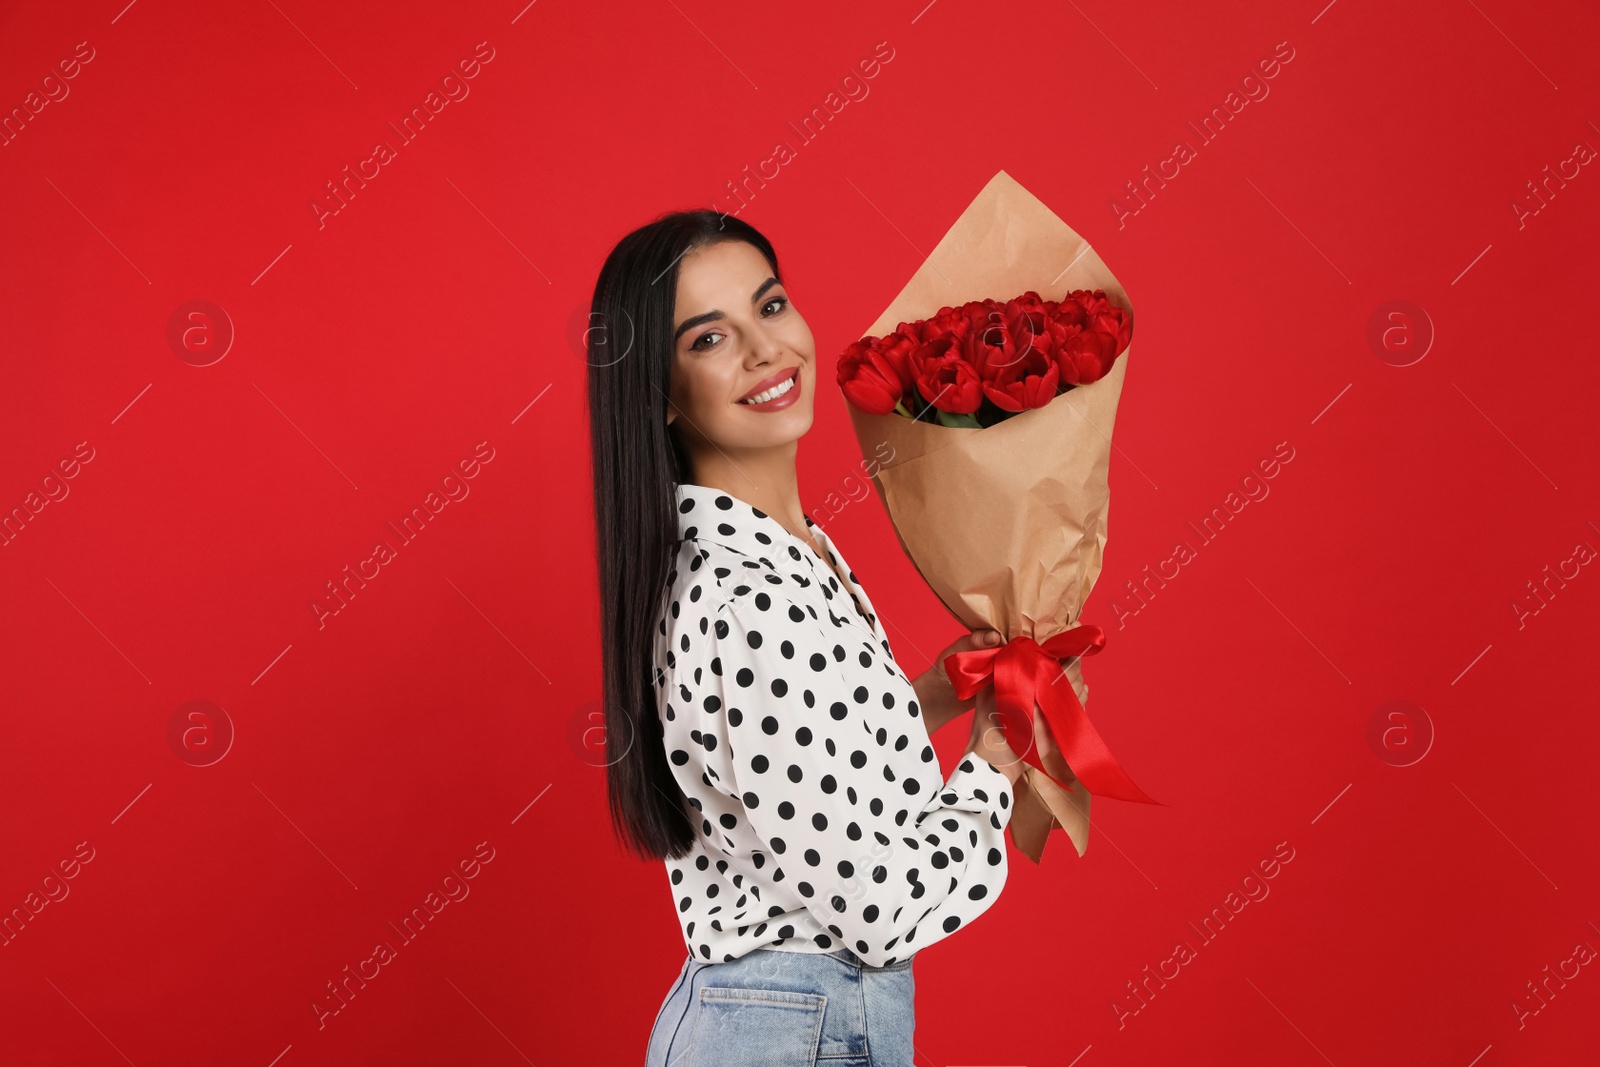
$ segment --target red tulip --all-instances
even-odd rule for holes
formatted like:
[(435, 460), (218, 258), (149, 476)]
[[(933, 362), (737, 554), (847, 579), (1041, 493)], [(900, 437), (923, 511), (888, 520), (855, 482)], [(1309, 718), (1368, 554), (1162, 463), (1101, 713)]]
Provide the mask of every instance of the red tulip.
[(1088, 384), (1099, 380), (1108, 372), (1117, 354), (1116, 339), (1113, 335), (1092, 329), (1074, 332), (1056, 354), (1056, 363), (1060, 370), (1061, 381), (1068, 385)]
[(957, 337), (946, 335), (935, 340), (926, 342), (912, 353), (912, 362), (916, 385), (922, 396), (936, 408), (954, 413), (969, 414), (976, 411), (981, 404), (983, 395), (977, 371), (961, 354)]
[(1017, 362), (1005, 368), (993, 382), (983, 382), (983, 391), (996, 405), (1008, 411), (1017, 412), (1025, 409), (1043, 407), (1056, 396), (1060, 372), (1055, 361), (1040, 349), (1029, 349)]
[(837, 369), (837, 381), (848, 400), (859, 409), (872, 414), (885, 415), (893, 411), (905, 391), (906, 383), (891, 362), (875, 349), (872, 338), (850, 343), (839, 359)]

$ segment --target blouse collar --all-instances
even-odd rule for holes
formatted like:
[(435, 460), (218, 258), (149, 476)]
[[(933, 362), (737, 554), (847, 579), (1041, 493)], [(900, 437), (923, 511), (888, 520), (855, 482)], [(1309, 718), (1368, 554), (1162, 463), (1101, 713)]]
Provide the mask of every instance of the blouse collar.
[[(713, 542), (752, 558), (804, 560), (819, 583), (825, 587), (836, 574), (828, 562), (766, 512), (723, 490), (691, 483), (676, 483), (679, 538)], [(837, 606), (848, 622), (871, 634), (876, 642), (887, 641), (874, 607), (829, 536), (807, 514), (803, 514), (810, 536), (824, 552), (832, 555), (839, 568), (838, 578), (845, 601)], [(870, 625), (847, 600), (853, 593), (870, 617)]]

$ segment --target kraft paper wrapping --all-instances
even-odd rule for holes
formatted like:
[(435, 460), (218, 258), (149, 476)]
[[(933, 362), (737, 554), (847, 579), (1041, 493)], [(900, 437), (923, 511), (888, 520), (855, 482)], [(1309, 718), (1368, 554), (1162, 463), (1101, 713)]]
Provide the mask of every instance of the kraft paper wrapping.
[[(967, 629), (994, 628), (1006, 639), (1026, 635), (1040, 642), (1074, 626), (1102, 568), (1109, 504), (1108, 467), (1116, 411), (1132, 345), (1100, 381), (1070, 389), (1041, 408), (1027, 410), (987, 428), (952, 428), (895, 414), (876, 416), (847, 405), (863, 455), (878, 455), (880, 441), (892, 445), (892, 458), (880, 465), (873, 480), (906, 554), (943, 604)], [(1125, 292), (1090, 244), (1005, 172), (999, 171), (965, 210), (888, 308), (863, 335), (884, 336), (900, 325), (975, 299), (1005, 300), (1031, 290), (1055, 300), (1076, 289), (1099, 289), (1132, 314)], [(1087, 850), (1090, 796), (1065, 762), (1043, 715), (1034, 710), (1034, 740), (1041, 763), (1069, 792), (1030, 765), (1016, 785), (1010, 829), (1015, 846), (1038, 864), (1053, 826), (1063, 827), (1080, 857)], [(1064, 661), (1065, 673), (1086, 710), (1088, 692), (1077, 656)]]

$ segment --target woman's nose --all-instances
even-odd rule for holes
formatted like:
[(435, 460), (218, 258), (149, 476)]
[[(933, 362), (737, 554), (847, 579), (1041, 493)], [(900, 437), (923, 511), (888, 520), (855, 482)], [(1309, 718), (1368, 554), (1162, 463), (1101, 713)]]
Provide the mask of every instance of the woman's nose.
[(782, 342), (760, 330), (755, 336), (750, 346), (751, 360), (752, 364), (757, 366), (781, 361), (785, 348)]

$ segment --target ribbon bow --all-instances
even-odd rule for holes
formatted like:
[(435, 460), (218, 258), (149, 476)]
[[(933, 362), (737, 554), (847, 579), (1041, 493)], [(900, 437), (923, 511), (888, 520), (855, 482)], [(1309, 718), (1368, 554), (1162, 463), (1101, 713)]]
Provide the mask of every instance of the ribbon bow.
[[(1016, 636), (998, 647), (968, 650), (950, 654), (943, 662), (958, 698), (965, 700), (975, 695), (992, 677), (995, 687), (997, 710), (1008, 743), (1024, 760), (1062, 786), (1041, 764), (1033, 743), (1033, 709), (1037, 704), (1072, 771), (1091, 794), (1144, 803), (1161, 804), (1142, 791), (1124, 771), (1092, 725), (1071, 684), (1056, 685), (1065, 676), (1059, 661), (1068, 657), (1097, 654), (1106, 644), (1102, 627), (1080, 624), (1041, 643), (1028, 636)], [(1019, 747), (1013, 738), (1027, 738), (1028, 744)]]

